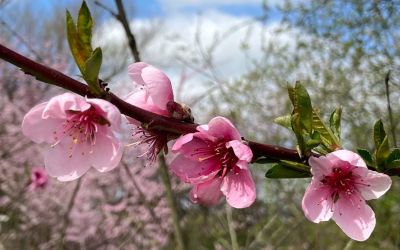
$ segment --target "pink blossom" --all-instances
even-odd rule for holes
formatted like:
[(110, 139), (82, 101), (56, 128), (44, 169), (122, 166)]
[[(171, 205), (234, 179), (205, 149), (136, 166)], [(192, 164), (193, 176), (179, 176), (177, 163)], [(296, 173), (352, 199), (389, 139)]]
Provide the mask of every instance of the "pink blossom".
[(375, 226), (376, 222), (375, 215), (372, 209), (367, 204), (365, 200), (376, 199), (383, 195), (391, 186), (391, 181), (390, 177), (384, 174), (369, 170), (364, 162), (359, 155), (347, 150), (339, 150), (318, 158), (314, 157), (310, 158), (309, 162), (313, 176), (312, 180), (307, 189), (303, 198), (302, 205), (303, 210), (307, 218), (316, 223), (323, 221), (327, 221), (332, 218), (343, 231), (347, 235), (351, 238), (358, 241), (363, 241), (369, 238)]
[(24, 134), (36, 143), (40, 143), (45, 142), (51, 145), (46, 151), (45, 156), (45, 167), (49, 175), (57, 178), (62, 181), (70, 181), (78, 178), (88, 171), (91, 166), (95, 167), (98, 171), (103, 172), (109, 171), (116, 167), (121, 160), (122, 152), (122, 147), (115, 133), (120, 130), (121, 120), (121, 116), (119, 111), (115, 106), (108, 102), (100, 99), (86, 99), (78, 95), (69, 93), (65, 93), (54, 97), (47, 102), (41, 103), (30, 110), (25, 116), (22, 123), (22, 130)]
[(39, 188), (43, 188), (47, 185), (48, 181), (48, 176), (44, 168), (38, 167), (36, 167), (32, 169), (31, 174), (31, 182), (29, 186), (28, 185), (28, 190), (33, 191)]
[[(128, 73), (136, 87), (138, 87), (138, 91), (132, 92), (126, 97), (125, 101), (131, 104), (151, 112), (168, 117), (171, 117), (170, 113), (167, 107), (168, 103), (172, 103), (174, 99), (171, 83), (168, 77), (158, 69), (152, 66), (142, 62), (138, 62), (129, 66)], [(139, 122), (133, 119), (128, 117), (129, 122), (136, 126), (134, 133), (134, 137), (138, 136), (139, 140), (136, 144), (147, 144), (149, 148), (145, 153), (150, 161), (154, 162), (157, 155), (166, 145), (168, 141), (168, 134), (154, 130), (146, 130), (141, 127)]]
[(256, 188), (248, 166), (253, 156), (251, 149), (242, 141), (239, 133), (230, 121), (222, 117), (215, 117), (206, 125), (202, 125), (197, 127), (198, 132), (187, 134), (179, 138), (173, 146), (172, 151), (179, 153), (170, 165), (170, 170), (183, 181), (194, 185), (189, 196), (193, 202), (208, 205), (216, 204), (224, 194), (227, 201), (232, 207), (239, 208), (244, 208), (249, 206), (255, 201), (256, 195)]

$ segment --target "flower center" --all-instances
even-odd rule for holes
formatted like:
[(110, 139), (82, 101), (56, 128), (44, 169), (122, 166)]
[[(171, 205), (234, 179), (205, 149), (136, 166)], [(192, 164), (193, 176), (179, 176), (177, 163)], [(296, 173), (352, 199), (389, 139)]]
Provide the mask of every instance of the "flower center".
[[(66, 136), (70, 137), (72, 141), (72, 145), (70, 148), (71, 151), (69, 156), (71, 159), (75, 146), (73, 145), (82, 144), (86, 144), (90, 145), (90, 149), (89, 153), (93, 152), (93, 147), (96, 143), (96, 139), (95, 135), (98, 130), (98, 125), (103, 126), (105, 125), (110, 126), (110, 122), (100, 114), (94, 107), (90, 107), (89, 109), (84, 111), (79, 111), (69, 110), (66, 112), (70, 115), (58, 130), (53, 132), (54, 136), (55, 142), (52, 146), (54, 147), (56, 145)], [(84, 155), (84, 152), (81, 153)]]
[(226, 141), (220, 140), (216, 142), (210, 142), (212, 141), (207, 142), (207, 147), (201, 148), (196, 149), (192, 156), (197, 155), (199, 161), (205, 161), (203, 160), (213, 159), (219, 162), (221, 169), (219, 174), (223, 177), (230, 171), (234, 168), (238, 160), (237, 156), (234, 153), (233, 148), (226, 148)]
[(149, 146), (148, 147), (146, 151), (138, 157), (142, 157), (142, 156), (146, 155), (149, 164), (153, 164), (156, 160), (157, 156), (163, 149), (167, 150), (166, 146), (168, 142), (168, 133), (158, 132), (160, 131), (154, 130), (147, 130), (141, 127), (133, 128), (133, 132), (132, 136), (137, 139), (137, 141), (127, 146), (140, 145), (144, 144)]
[(339, 197), (340, 194), (346, 194), (350, 195), (354, 193), (356, 191), (355, 184), (355, 177), (352, 172), (352, 171), (346, 169), (335, 167), (337, 168), (333, 168), (332, 174), (328, 176), (325, 176), (321, 181), (322, 184), (327, 185), (331, 188), (332, 192), (331, 193), (333, 200), (336, 202)]

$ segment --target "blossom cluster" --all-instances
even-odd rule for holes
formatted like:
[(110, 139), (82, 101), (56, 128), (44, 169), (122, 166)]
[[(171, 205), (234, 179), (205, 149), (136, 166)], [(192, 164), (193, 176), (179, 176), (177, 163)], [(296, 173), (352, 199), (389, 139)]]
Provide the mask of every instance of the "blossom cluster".
[[(134, 145), (144, 144), (148, 146), (144, 154), (150, 162), (154, 162), (159, 153), (168, 149), (167, 143), (171, 140), (176, 139), (172, 147), (174, 158), (170, 164), (170, 169), (181, 181), (191, 184), (190, 199), (195, 203), (206, 205), (216, 205), (224, 195), (227, 203), (234, 208), (246, 208), (253, 204), (256, 198), (256, 186), (248, 165), (254, 160), (252, 150), (232, 123), (225, 117), (215, 117), (206, 124), (197, 126), (196, 132), (183, 135), (178, 138), (171, 134), (142, 126), (140, 121), (130, 117), (126, 117), (133, 129)], [(121, 114), (117, 107), (102, 99), (83, 97), (70, 93), (64, 93), (36, 106), (27, 113), (22, 124), (22, 132), (36, 143), (48, 143), (44, 163), (47, 173), (61, 181), (72, 181), (82, 176), (92, 167), (101, 172), (110, 171), (117, 167), (121, 159), (124, 147), (119, 134), (121, 130)], [(342, 230), (352, 239), (360, 241), (366, 240), (371, 235), (376, 223), (374, 212), (367, 204), (366, 200), (379, 198), (391, 187), (391, 180), (389, 176), (369, 170), (359, 155), (347, 150), (337, 150), (324, 156), (310, 157), (309, 163), (313, 177), (305, 193), (302, 203), (303, 210), (307, 218), (316, 223), (333, 219)], [(129, 66), (128, 73), (137, 89), (126, 97), (125, 101), (145, 110), (181, 121), (192, 121), (190, 111), (183, 106), (175, 102), (170, 80), (161, 70), (140, 61)], [(44, 186), (47, 179), (41, 171), (34, 171), (32, 179), (31, 189)]]

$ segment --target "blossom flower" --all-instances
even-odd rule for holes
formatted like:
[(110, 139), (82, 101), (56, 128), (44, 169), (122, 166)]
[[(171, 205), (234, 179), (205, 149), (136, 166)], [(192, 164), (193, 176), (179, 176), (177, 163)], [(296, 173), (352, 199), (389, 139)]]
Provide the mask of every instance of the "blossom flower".
[(383, 195), (391, 186), (391, 181), (390, 177), (384, 174), (369, 170), (360, 156), (348, 150), (339, 150), (317, 158), (311, 156), (309, 162), (313, 176), (312, 180), (307, 188), (302, 201), (302, 207), (305, 214), (308, 219), (316, 223), (323, 221), (327, 221), (332, 218), (343, 231), (347, 235), (351, 238), (358, 241), (363, 241), (369, 238), (375, 226), (376, 222), (375, 215), (372, 209), (367, 204), (365, 200), (376, 199)]
[(201, 125), (196, 128), (198, 132), (187, 134), (179, 138), (173, 146), (172, 151), (178, 153), (176, 157), (170, 165), (170, 170), (183, 181), (194, 185), (190, 193), (190, 197), (193, 202), (208, 205), (216, 204), (224, 194), (229, 205), (236, 208), (244, 208), (249, 206), (255, 201), (256, 195), (256, 189), (248, 164), (251, 160), (253, 156), (250, 148), (246, 144), (242, 142), (240, 134), (230, 121), (222, 117), (215, 117), (206, 125)]
[(33, 191), (39, 188), (43, 188), (47, 185), (48, 181), (48, 176), (44, 168), (38, 167), (36, 167), (32, 169), (31, 174), (31, 181), (29, 187), (28, 185), (28, 190)]
[[(128, 69), (128, 73), (134, 83), (139, 89), (129, 94), (125, 99), (126, 102), (146, 110), (166, 117), (170, 117), (182, 120), (190, 120), (188, 112), (184, 107), (174, 101), (173, 91), (169, 78), (162, 72), (158, 69), (152, 66), (142, 62), (138, 62), (130, 65)], [(148, 150), (142, 155), (146, 154), (149, 161), (154, 162), (157, 155), (162, 149), (166, 149), (166, 145), (169, 139), (169, 134), (164, 132), (160, 132), (156, 130), (146, 129), (142, 128), (140, 123), (134, 119), (127, 117), (128, 121), (135, 126), (133, 137), (139, 137), (135, 145), (142, 144), (148, 144)]]
[(101, 172), (109, 171), (117, 166), (121, 159), (122, 153), (122, 147), (115, 133), (120, 130), (121, 120), (121, 115), (119, 111), (115, 106), (108, 102), (100, 99), (86, 99), (78, 95), (69, 93), (67, 93), (53, 97), (47, 102), (41, 103), (30, 110), (25, 116), (22, 123), (22, 132), (33, 141), (37, 143), (45, 142), (51, 145), (45, 153), (45, 167), (49, 175), (57, 178), (61, 181), (70, 181), (78, 178), (88, 171), (91, 165)]

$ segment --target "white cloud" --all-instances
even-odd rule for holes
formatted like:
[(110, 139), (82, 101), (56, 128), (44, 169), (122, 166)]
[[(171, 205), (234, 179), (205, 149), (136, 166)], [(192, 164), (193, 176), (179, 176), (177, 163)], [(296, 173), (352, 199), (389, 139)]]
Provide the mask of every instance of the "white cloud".
[[(149, 40), (141, 49), (142, 60), (157, 66), (167, 73), (176, 88), (181, 76), (182, 70), (186, 65), (176, 58), (180, 57), (189, 60), (199, 58), (199, 40), (204, 51), (209, 49), (215, 40), (221, 39), (221, 43), (214, 49), (213, 60), (219, 78), (229, 80), (242, 75), (250, 69), (250, 60), (260, 60), (263, 54), (262, 45), (273, 43), (275, 47), (293, 43), (293, 38), (298, 31), (288, 30), (278, 35), (275, 30), (283, 27), (275, 22), (264, 27), (260, 21), (251, 21), (251, 17), (235, 16), (213, 10), (209, 10), (201, 15), (179, 14), (171, 15), (164, 19), (148, 19), (132, 20), (131, 26), (139, 42), (150, 33), (155, 32), (153, 39)], [(120, 47), (125, 43), (126, 39), (120, 24), (115, 21), (109, 21), (102, 26), (96, 34), (95, 38), (100, 46)], [(210, 87), (206, 83), (211, 81), (199, 73), (188, 80), (183, 91), (183, 101), (187, 101), (193, 96), (197, 96)], [(125, 74), (118, 79), (122, 82), (129, 82)], [(242, 49), (244, 43), (247, 48), (244, 53)], [(125, 87), (124, 93), (128, 92)]]
[[(269, 6), (281, 6), (286, 2), (283, 0), (227, 0), (158, 0), (159, 4), (163, 7), (164, 10), (169, 11), (175, 11), (187, 7), (195, 7), (210, 8), (214, 8), (219, 6), (236, 5), (258, 6), (262, 6), (263, 2), (267, 2)], [(305, 2), (308, 0), (291, 0), (290, 2), (293, 4), (297, 4), (301, 2)]]

